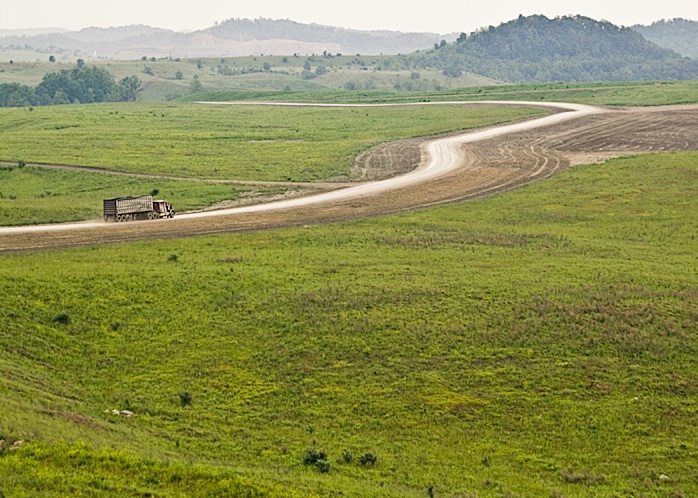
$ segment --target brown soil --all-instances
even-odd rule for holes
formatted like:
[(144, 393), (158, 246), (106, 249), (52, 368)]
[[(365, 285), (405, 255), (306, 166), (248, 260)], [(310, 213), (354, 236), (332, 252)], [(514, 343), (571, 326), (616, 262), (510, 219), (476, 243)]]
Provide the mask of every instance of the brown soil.
[[(0, 250), (28, 250), (82, 246), (150, 239), (162, 239), (209, 234), (227, 233), (323, 223), (367, 217), (487, 196), (543, 179), (578, 164), (600, 162), (612, 157), (652, 152), (698, 150), (698, 106), (617, 110), (576, 119), (551, 127), (535, 129), (466, 145), (467, 161), (457, 172), (422, 184), (392, 191), (388, 193), (348, 201), (288, 210), (220, 216), (195, 220), (177, 219), (154, 222), (138, 222), (81, 230), (0, 235)], [(356, 176), (373, 180), (414, 168), (422, 154), (418, 143), (413, 140), (377, 147), (372, 154), (357, 159)]]

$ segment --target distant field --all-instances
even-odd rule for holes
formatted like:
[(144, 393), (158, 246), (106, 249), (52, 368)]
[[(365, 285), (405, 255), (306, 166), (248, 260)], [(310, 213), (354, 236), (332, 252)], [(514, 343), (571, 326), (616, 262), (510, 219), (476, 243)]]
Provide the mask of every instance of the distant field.
[[(613, 160), (603, 165), (580, 167), (512, 193), (475, 202), (354, 223), (289, 230), (0, 257), (0, 398), (0, 436), (29, 442), (17, 451), (0, 451), (0, 490), (7, 496), (145, 496), (307, 496), (416, 497), (433, 496), (522, 497), (695, 496), (698, 492), (696, 407), (698, 403), (697, 219), (698, 153), (681, 153)], [(303, 463), (312, 448), (327, 453), (328, 468)], [(133, 419), (104, 413), (107, 409), (132, 410)]]
[[(459, 78), (449, 77), (436, 70), (407, 71), (403, 70), (385, 70), (383, 62), (385, 58), (378, 56), (353, 56), (325, 58), (320, 56), (311, 59), (312, 80), (303, 76), (304, 66), (309, 57), (285, 57), (262, 56), (234, 58), (181, 60), (158, 59), (154, 62), (149, 59), (145, 61), (89, 61), (88, 64), (107, 69), (118, 79), (133, 75), (137, 76), (145, 83), (138, 95), (138, 100), (148, 102), (173, 100), (192, 93), (192, 85), (195, 80), (200, 83), (205, 91), (241, 90), (248, 91), (261, 90), (283, 92), (343, 90), (418, 91), (432, 91), (478, 85), (490, 85), (497, 82), (488, 78), (466, 73)], [(38, 85), (46, 73), (74, 67), (74, 62), (59, 62), (52, 64), (45, 61), (8, 64), (10, 56), (3, 56), (0, 65), (0, 83), (16, 82), (32, 86)], [(326, 69), (325, 74), (316, 75), (320, 65)]]
[(650, 106), (698, 103), (698, 81), (676, 81), (672, 82), (624, 82), (602, 83), (555, 83), (520, 85), (505, 85), (465, 88), (435, 92), (388, 92), (384, 91), (326, 92), (295, 92), (233, 91), (211, 92), (185, 97), (181, 100), (212, 100), (219, 101), (242, 100), (267, 100), (329, 102), (397, 102), (506, 100), (562, 102), (584, 103), (598, 105), (623, 106)]
[[(390, 57), (345, 55), (341, 57), (284, 57), (266, 56), (216, 59), (198, 59), (177, 61), (166, 59), (139, 61), (98, 61), (89, 63), (109, 70), (118, 79), (136, 74), (144, 83), (137, 99), (146, 102), (161, 102), (179, 99), (192, 100), (277, 99), (283, 100), (362, 101), (476, 100), (489, 99), (543, 100), (626, 106), (631, 105), (660, 105), (674, 103), (698, 103), (698, 81), (582, 83), (550, 83), (519, 85), (504, 85), (490, 79), (467, 73), (457, 78), (447, 76), (436, 70), (393, 70)], [(0, 83), (17, 82), (36, 86), (47, 72), (74, 67), (73, 63), (5, 63), (0, 63)], [(304, 65), (309, 61), (313, 79), (303, 79)], [(193, 91), (194, 80), (200, 83), (203, 93)], [(326, 72), (317, 77), (318, 67), (324, 67)]]

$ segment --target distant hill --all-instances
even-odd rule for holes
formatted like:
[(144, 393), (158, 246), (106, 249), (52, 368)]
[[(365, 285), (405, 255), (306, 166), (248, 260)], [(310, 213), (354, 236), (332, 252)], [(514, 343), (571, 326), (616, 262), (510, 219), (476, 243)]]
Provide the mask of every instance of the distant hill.
[(62, 33), (69, 32), (70, 30), (59, 28), (37, 28), (35, 29), (0, 29), (0, 37), (19, 36), (30, 36), (46, 34), (55, 33)]
[(362, 31), (312, 24), (304, 24), (288, 20), (258, 19), (254, 20), (240, 19), (231, 19), (214, 27), (209, 30), (212, 35), (219, 39), (229, 39), (241, 41), (264, 40), (293, 40), (317, 44), (331, 44), (344, 53), (369, 55), (409, 53), (426, 49), (442, 39), (455, 40), (455, 35), (441, 35), (433, 33), (406, 33), (391, 31)]
[(647, 40), (639, 32), (580, 16), (569, 16), (552, 19), (539, 15), (519, 18), (496, 27), (482, 29), (451, 44), (414, 56), (418, 64), (438, 68), (455, 75), (464, 70), (499, 80), (513, 82), (668, 80), (698, 78), (698, 62), (684, 58), (672, 50), (662, 48)]
[(649, 26), (636, 25), (631, 28), (640, 33), (647, 39), (662, 47), (671, 49), (684, 56), (698, 60), (698, 21), (694, 21), (677, 18), (677, 19), (657, 21)]
[(360, 31), (313, 24), (308, 25), (286, 20), (259, 19), (255, 20), (232, 19), (207, 29), (185, 34), (168, 30), (139, 25), (113, 28), (88, 28), (75, 32), (55, 32), (34, 34), (10, 32), (0, 36), (0, 47), (6, 50), (10, 49), (32, 51), (43, 59), (46, 54), (56, 55), (59, 60), (90, 58), (138, 59), (143, 56), (192, 58), (201, 57), (225, 57), (270, 54), (276, 55), (307, 54), (327, 52), (367, 55), (409, 53), (427, 48), (443, 38), (453, 40), (455, 36), (443, 36), (431, 33), (405, 33), (389, 31)]

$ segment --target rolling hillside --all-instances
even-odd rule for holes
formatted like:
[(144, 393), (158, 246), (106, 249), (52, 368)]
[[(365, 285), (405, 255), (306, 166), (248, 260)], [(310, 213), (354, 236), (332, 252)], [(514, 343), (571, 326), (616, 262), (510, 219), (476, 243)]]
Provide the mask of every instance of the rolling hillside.
[(139, 59), (143, 56), (192, 58), (190, 57), (225, 57), (270, 54), (282, 55), (320, 53), (324, 51), (369, 54), (387, 54), (408, 53), (428, 48), (444, 36), (431, 33), (405, 33), (389, 31), (360, 31), (313, 24), (303, 24), (287, 20), (259, 19), (255, 20), (231, 19), (210, 28), (190, 33), (180, 33), (169, 30), (140, 25), (111, 28), (87, 28), (77, 32), (49, 33), (27, 36), (23, 33), (10, 36), (6, 33), (0, 39), (0, 47), (6, 52), (10, 49), (22, 49), (26, 54), (25, 60), (45, 59), (47, 54), (54, 54), (58, 60), (73, 60), (78, 57), (89, 58)]
[(698, 78), (698, 62), (684, 58), (671, 50), (660, 47), (647, 40), (638, 32), (581, 16), (574, 16), (551, 19), (541, 15), (519, 18), (496, 27), (484, 28), (451, 44), (444, 45), (414, 57), (417, 63), (426, 67), (438, 67), (448, 74), (456, 75), (466, 71), (509, 82), (669, 80), (684, 79)]
[(694, 59), (698, 59), (698, 21), (694, 21), (677, 18), (679, 19), (665, 20), (658, 21), (648, 26), (637, 25), (632, 27), (632, 29), (642, 34), (645, 38), (662, 47), (670, 49), (684, 56), (689, 57)]

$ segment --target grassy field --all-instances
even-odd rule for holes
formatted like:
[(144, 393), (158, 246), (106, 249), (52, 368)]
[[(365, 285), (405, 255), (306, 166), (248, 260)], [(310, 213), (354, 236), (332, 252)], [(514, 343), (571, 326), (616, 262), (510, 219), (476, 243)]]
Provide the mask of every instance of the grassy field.
[(367, 91), (301, 92), (246, 91), (242, 90), (211, 91), (200, 94), (182, 97), (182, 101), (193, 100), (229, 101), (234, 100), (267, 100), (327, 102), (358, 102), (369, 103), (396, 102), (449, 101), (511, 100), (585, 103), (595, 105), (626, 106), (650, 106), (698, 103), (698, 81), (671, 81), (667, 82), (558, 83), (485, 86), (462, 88), (451, 90), (424, 92)]
[(80, 105), (27, 108), (0, 109), (2, 140), (0, 144), (0, 157), (5, 160), (101, 167), (130, 172), (172, 175), (195, 178), (283, 181), (323, 181), (348, 178), (355, 157), (372, 146), (388, 141), (469, 129), (539, 115), (545, 111), (522, 108), (401, 108), (333, 109), (205, 106), (198, 104), (126, 104)]
[[(167, 59), (128, 61), (88, 61), (88, 65), (94, 65), (108, 70), (117, 80), (136, 74), (144, 83), (137, 100), (145, 102), (158, 102), (174, 100), (192, 93), (192, 83), (197, 80), (206, 91), (249, 91), (260, 90), (282, 92), (297, 92), (339, 90), (410, 91), (419, 92), (496, 84), (495, 80), (467, 73), (457, 78), (444, 76), (441, 71), (433, 70), (408, 71), (404, 70), (387, 70), (384, 66), (385, 57), (376, 56), (346, 57), (287, 57), (261, 56), (217, 59), (189, 59), (180, 61)], [(74, 67), (74, 61), (52, 63), (45, 62), (15, 62), (10, 65), (11, 54), (0, 54), (0, 83), (20, 83), (32, 86), (38, 85), (46, 73)], [(308, 79), (303, 73), (306, 60), (311, 64), (312, 79)], [(317, 76), (318, 66), (324, 67), (326, 72)]]
[(142, 178), (133, 176), (89, 173), (7, 165), (0, 165), (0, 226), (6, 226), (102, 219), (102, 200), (122, 196), (152, 194), (159, 198), (164, 198), (173, 203), (178, 211), (194, 210), (211, 206), (224, 201), (238, 201), (251, 198), (266, 198), (283, 194), (290, 190), (287, 186), (253, 186)]
[[(576, 168), (543, 182), (495, 198), (366, 221), (311, 228), (0, 257), (0, 399), (0, 433), (6, 442), (27, 441), (22, 447), (0, 452), (0, 488), (5, 496), (359, 496), (554, 497), (623, 496), (674, 497), (697, 495), (698, 297), (696, 196), (698, 192), (698, 153), (681, 153), (612, 160), (608, 164)], [(104, 412), (113, 409), (134, 411), (132, 419)]]
[[(518, 85), (507, 85), (476, 75), (466, 73), (457, 78), (446, 76), (436, 70), (393, 70), (390, 56), (352, 56), (337, 57), (282, 57), (268, 56), (210, 59), (123, 61), (96, 61), (88, 63), (108, 70), (118, 79), (136, 74), (144, 83), (137, 98), (143, 102), (214, 100), (263, 99), (355, 102), (362, 101), (479, 100), (538, 100), (576, 102), (609, 105), (654, 105), (684, 103), (698, 103), (698, 83), (694, 81), (579, 83), (545, 83)], [(0, 83), (19, 83), (36, 86), (46, 73), (74, 67), (72, 62), (51, 63), (43, 62), (10, 64), (6, 56), (0, 64)], [(303, 78), (305, 62), (310, 64), (313, 79)], [(201, 84), (202, 93), (194, 91), (194, 81)], [(317, 77), (317, 69), (322, 66), (327, 71)]]
[(282, 193), (287, 187), (246, 187), (76, 172), (56, 171), (16, 167), (20, 162), (74, 165), (107, 168), (127, 172), (207, 179), (294, 181), (351, 181), (351, 169), (355, 157), (372, 146), (388, 141), (480, 127), (542, 114), (544, 111), (528, 108), (446, 108), (292, 109), (261, 107), (223, 107), (173, 103), (169, 104), (109, 104), (0, 109), (0, 157), (15, 164), (0, 167), (0, 224), (40, 223), (98, 218), (102, 198), (146, 194), (155, 188), (180, 211), (211, 205), (224, 200), (234, 200), (244, 195)]

